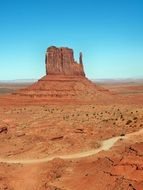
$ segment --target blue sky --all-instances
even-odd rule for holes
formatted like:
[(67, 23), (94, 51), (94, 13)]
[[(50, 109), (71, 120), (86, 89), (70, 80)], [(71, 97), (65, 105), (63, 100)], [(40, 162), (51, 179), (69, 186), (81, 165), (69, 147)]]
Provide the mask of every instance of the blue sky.
[(78, 59), (79, 52), (83, 51), (85, 71), (89, 78), (131, 78), (143, 77), (143, 0), (0, 0), (0, 80), (39, 78), (45, 74), (44, 56), (47, 47), (52, 45), (59, 46), (66, 46), (74, 49), (76, 59)]

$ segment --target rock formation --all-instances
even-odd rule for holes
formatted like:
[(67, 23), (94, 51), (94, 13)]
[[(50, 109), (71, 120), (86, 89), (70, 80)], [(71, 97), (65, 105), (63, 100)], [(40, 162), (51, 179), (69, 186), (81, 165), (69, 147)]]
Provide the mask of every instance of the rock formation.
[(35, 83), (27, 88), (16, 92), (15, 94), (22, 96), (38, 97), (42, 98), (42, 97), (50, 99), (51, 98), (62, 99), (60, 98), (69, 99), (91, 99), (89, 100), (94, 99), (97, 95), (101, 97), (101, 91), (106, 91), (105, 89), (97, 87), (97, 86), (85, 77), (82, 58), (82, 53), (80, 53), (79, 59), (79, 63), (78, 63), (74, 60), (74, 56), (73, 51), (72, 49), (61, 47), (63, 48), (58, 48), (54, 46), (50, 46), (47, 50), (45, 58), (46, 71), (46, 75), (39, 80)]
[(46, 75), (63, 75), (80, 76), (85, 76), (84, 70), (83, 67), (82, 59), (82, 55), (80, 52), (80, 63), (78, 64), (74, 59), (74, 57), (73, 50), (68, 48), (58, 48), (54, 46), (52, 46), (47, 49), (45, 61), (46, 67)]

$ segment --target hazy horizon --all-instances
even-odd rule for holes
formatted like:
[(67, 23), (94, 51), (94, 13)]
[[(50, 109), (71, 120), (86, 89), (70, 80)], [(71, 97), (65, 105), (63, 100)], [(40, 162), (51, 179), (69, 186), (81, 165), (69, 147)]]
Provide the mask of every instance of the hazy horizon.
[[(106, 81), (104, 80), (111, 81), (109, 80), (113, 81), (111, 80), (116, 81), (134, 81), (138, 80), (136, 81), (141, 80), (142, 82), (143, 78), (143, 77), (135, 77), (137, 78), (133, 77), (135, 78), (90, 78), (88, 79), (95, 81), (93, 80), (98, 81)], [(38, 80), (41, 78), (34, 78), (36, 79), (32, 78), (31, 79), (29, 78), (30, 79), (26, 78), (21, 79), (23, 78), (19, 79), (21, 78), (17, 79), (8, 79), (10, 80), (3, 79), (5, 80), (1, 79), (0, 78), (0, 82), (17, 82), (15, 83), (20, 82), (18, 83), (22, 82), (20, 83), (25, 82), (33, 82)]]
[(123, 78), (143, 78), (143, 13), (143, 1), (139, 0), (74, 0), (70, 1), (46, 0), (12, 0), (0, 1), (0, 19), (1, 23), (0, 28), (1, 33), (0, 38), (0, 80), (31, 79), (31, 78), (38, 79), (44, 75), (45, 75), (45, 52), (47, 47), (52, 45), (69, 47), (74, 49), (75, 55), (75, 59), (78, 60), (79, 51), (83, 51), (83, 60), (86, 74), (89, 79), (105, 79), (110, 78), (114, 79)]

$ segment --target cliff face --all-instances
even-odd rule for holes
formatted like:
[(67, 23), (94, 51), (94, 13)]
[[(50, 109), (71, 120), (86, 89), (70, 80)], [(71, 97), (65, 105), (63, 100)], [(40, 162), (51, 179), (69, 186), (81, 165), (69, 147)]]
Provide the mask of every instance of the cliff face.
[(52, 46), (47, 49), (45, 60), (46, 68), (46, 75), (62, 75), (79, 76), (85, 76), (84, 70), (83, 68), (82, 57), (82, 53), (80, 53), (79, 63), (77, 63), (74, 59), (74, 54), (72, 49), (66, 48), (58, 48), (54, 46)]

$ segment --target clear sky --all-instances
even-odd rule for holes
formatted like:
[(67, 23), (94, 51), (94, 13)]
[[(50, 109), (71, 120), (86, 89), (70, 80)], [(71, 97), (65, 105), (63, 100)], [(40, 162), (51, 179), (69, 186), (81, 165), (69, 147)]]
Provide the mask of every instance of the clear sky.
[(130, 78), (143, 77), (143, 0), (0, 0), (0, 80), (21, 79), (39, 78), (45, 74), (44, 56), (47, 47), (52, 45), (59, 46), (66, 46), (74, 49), (76, 59), (78, 59), (78, 53), (82, 50), (86, 74), (90, 78)]

